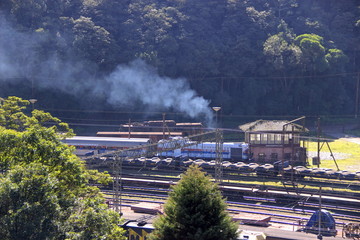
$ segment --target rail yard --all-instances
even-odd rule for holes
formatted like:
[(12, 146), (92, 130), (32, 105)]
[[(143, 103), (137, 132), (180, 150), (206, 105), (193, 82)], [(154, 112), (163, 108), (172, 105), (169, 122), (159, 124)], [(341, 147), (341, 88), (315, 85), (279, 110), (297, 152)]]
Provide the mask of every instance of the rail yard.
[[(190, 136), (170, 138), (154, 142), (150, 133), (144, 134), (150, 138), (136, 139), (113, 137), (80, 137), (70, 141), (78, 150), (82, 150), (82, 156), (89, 168), (110, 172), (114, 177), (113, 185), (102, 188), (109, 205), (122, 213), (126, 219), (150, 223), (150, 227), (146, 231), (151, 231), (151, 219), (158, 213), (162, 212), (161, 208), (165, 201), (172, 185), (177, 184), (182, 174), (191, 165), (197, 165), (217, 182), (223, 195), (227, 199), (228, 209), (234, 219), (240, 223), (239, 227), (253, 225), (259, 227), (261, 233), (268, 232), (269, 239), (316, 239), (313, 237), (346, 237), (355, 239), (359, 237), (358, 226), (360, 226), (360, 172), (340, 170), (336, 164), (336, 169), (316, 167), (309, 168), (306, 158), (306, 148), (301, 144), (299, 133), (292, 127), (290, 131), (285, 129), (288, 123), (283, 124), (278, 132), (251, 132), (247, 134), (248, 142), (220, 143), (217, 131)], [(305, 236), (297, 235), (292, 238), (288, 237), (281, 238), (282, 233), (270, 233), (265, 229), (279, 229), (294, 233), (303, 232)], [(129, 210), (141, 214), (129, 217)], [(141, 204), (147, 204), (153, 207), (140, 207)]]
[[(291, 174), (286, 177), (258, 175), (255, 167), (252, 171), (236, 171), (224, 168), (223, 180), (220, 186), (223, 195), (227, 198), (228, 210), (234, 217), (239, 215), (249, 219), (271, 219), (266, 224), (260, 226), (291, 231), (302, 231), (311, 216), (320, 208), (330, 211), (336, 222), (337, 236), (345, 236), (346, 226), (360, 224), (360, 182), (357, 178), (349, 179), (336, 178), (332, 176), (318, 175), (311, 175), (294, 178)], [(167, 164), (165, 168), (159, 159), (157, 164), (148, 164), (155, 159), (142, 158), (129, 160), (122, 163), (122, 175), (120, 181), (121, 188), (120, 192), (121, 198), (120, 204), (123, 210), (142, 202), (161, 205), (165, 202), (167, 195), (171, 188), (179, 179), (182, 172), (186, 169), (185, 165), (178, 166), (175, 159), (163, 159)], [(111, 187), (103, 190), (113, 208), (115, 201), (113, 197), (115, 193)], [(113, 165), (114, 157), (100, 159), (102, 168)], [(215, 168), (202, 168), (213, 176)], [(194, 160), (191, 164), (212, 162), (204, 160), (199, 161)], [(258, 225), (253, 221), (246, 221), (242, 224)]]

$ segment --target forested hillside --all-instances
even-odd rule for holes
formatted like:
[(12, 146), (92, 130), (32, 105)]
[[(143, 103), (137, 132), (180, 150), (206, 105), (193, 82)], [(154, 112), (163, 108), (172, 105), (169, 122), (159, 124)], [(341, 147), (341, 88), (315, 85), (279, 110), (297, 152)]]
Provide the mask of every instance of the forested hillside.
[[(207, 110), (198, 110), (203, 106), (222, 105), (223, 115), (349, 115), (355, 112), (357, 82), (359, 78), (360, 56), (360, 1), (354, 0), (160, 0), (1, 0), (0, 5), (1, 12), (0, 33), (0, 96), (17, 95), (24, 97), (43, 99), (38, 105), (48, 108), (80, 107), (115, 109), (123, 108), (186, 112), (189, 117), (196, 117), (209, 114)], [(140, 72), (142, 76), (139, 81), (132, 77)], [(189, 108), (199, 112), (187, 112)], [(180, 102), (184, 102), (185, 106), (179, 106)]]

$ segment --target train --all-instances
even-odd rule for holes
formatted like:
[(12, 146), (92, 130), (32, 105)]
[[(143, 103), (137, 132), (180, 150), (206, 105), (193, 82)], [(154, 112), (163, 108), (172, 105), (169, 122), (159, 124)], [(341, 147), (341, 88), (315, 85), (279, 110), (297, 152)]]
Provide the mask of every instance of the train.
[[(126, 149), (132, 147), (148, 145), (152, 143), (150, 139), (146, 138), (129, 138), (107, 137), (74, 136), (76, 137), (66, 138), (63, 142), (76, 148), (75, 154), (79, 156), (90, 156), (95, 154), (99, 154), (112, 151)], [(205, 142), (198, 145), (195, 141), (193, 145), (173, 150), (164, 150), (163, 152), (165, 141), (160, 140), (157, 145), (158, 152), (157, 156), (159, 157), (186, 158), (196, 158), (211, 159), (216, 158), (216, 142)], [(248, 144), (241, 142), (224, 142), (222, 149), (222, 158), (226, 160), (237, 161), (244, 161), (248, 160), (248, 152), (249, 148)], [(191, 141), (185, 138), (185, 142), (189, 142), (191, 145)], [(176, 137), (171, 140), (176, 141)], [(184, 142), (184, 137), (180, 139)]]
[(151, 140), (147, 138), (129, 138), (107, 137), (80, 136), (76, 136), (64, 139), (62, 143), (75, 147), (75, 154), (79, 156), (89, 156), (118, 150), (127, 149), (132, 147), (141, 146), (145, 146), (151, 144)]
[[(189, 146), (172, 150), (167, 150), (161, 151), (164, 147), (163, 141), (159, 140), (157, 148), (159, 153), (156, 155), (159, 157), (183, 158), (187, 158), (198, 159), (196, 158), (205, 159), (213, 159), (217, 157), (216, 146), (216, 142), (208, 142), (198, 143), (194, 142), (194, 145)], [(249, 158), (248, 150), (249, 152), (249, 144), (242, 142), (223, 142), (222, 147), (221, 155), (222, 159), (236, 162), (239, 161), (247, 161)]]
[[(291, 166), (289, 161), (278, 161), (271, 163), (263, 164), (254, 162), (249, 157), (249, 145), (243, 142), (224, 142), (222, 150), (222, 166), (224, 171), (246, 173), (254, 173), (260, 177), (274, 177), (280, 174), (284, 176), (302, 178), (306, 176), (334, 179), (355, 180), (360, 180), (360, 172), (336, 171), (331, 169), (317, 168), (308, 168), (304, 166)], [(147, 158), (143, 157), (134, 159), (126, 159), (125, 166), (128, 161), (131, 166), (140, 165), (144, 165), (159, 168), (185, 168), (192, 164), (196, 164), (206, 170), (211, 170), (215, 168), (216, 150), (216, 142), (195, 143), (193, 145), (169, 151), (164, 149), (165, 145), (165, 141), (159, 141), (157, 145), (158, 150), (158, 154), (151, 158)], [(76, 148), (75, 153), (80, 156), (89, 156), (109, 151), (120, 150), (138, 146), (144, 146), (144, 156), (146, 152), (146, 146), (152, 143), (150, 139), (142, 138), (96, 137), (77, 136), (70, 138), (66, 138), (63, 142)]]
[[(351, 180), (360, 181), (360, 172), (340, 171), (324, 168), (308, 168), (304, 166), (291, 166), (288, 161), (283, 162), (281, 161), (274, 162), (273, 164), (260, 164), (252, 162), (232, 162), (224, 160), (226, 161), (222, 161), (222, 169), (225, 174), (254, 174), (259, 177), (266, 177), (264, 178), (282, 176), (286, 178), (301, 179), (305, 177), (319, 178), (332, 179)], [(150, 158), (142, 157), (141, 158), (129, 159), (124, 160), (123, 165), (125, 168), (129, 167), (145, 169), (152, 169), (169, 171), (170, 170), (186, 170), (189, 166), (193, 164), (197, 165), (206, 171), (211, 172), (215, 171), (216, 160), (194, 159), (163, 158), (155, 157)]]

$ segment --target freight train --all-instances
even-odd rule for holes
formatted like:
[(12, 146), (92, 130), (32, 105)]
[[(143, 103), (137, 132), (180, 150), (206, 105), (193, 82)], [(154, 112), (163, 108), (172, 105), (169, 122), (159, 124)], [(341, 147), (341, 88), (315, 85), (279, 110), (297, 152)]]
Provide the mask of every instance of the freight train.
[[(347, 180), (354, 181), (360, 181), (360, 172), (338, 171), (332, 169), (318, 168), (309, 168), (302, 166), (291, 166), (288, 161), (283, 162), (279, 161), (272, 164), (260, 164), (252, 162), (235, 162), (226, 161), (222, 161), (222, 169), (225, 174), (236, 175), (236, 174), (255, 175), (261, 178), (264, 178), (282, 176), (288, 179), (303, 179), (304, 177)], [(189, 166), (193, 164), (197, 165), (209, 173), (215, 171), (216, 162), (215, 160), (193, 159), (160, 158), (158, 157), (148, 158), (142, 157), (141, 158), (129, 159), (125, 159), (123, 163), (123, 167), (127, 168), (157, 170), (169, 171), (178, 170), (186, 170)]]
[[(336, 171), (331, 169), (317, 168), (308, 168), (304, 166), (291, 166), (288, 161), (278, 161), (271, 164), (270, 163), (264, 164), (252, 162), (248, 155), (249, 145), (241, 142), (225, 142), (222, 149), (223, 167), (224, 171), (246, 173), (255, 173), (259, 176), (266, 176), (273, 177), (281, 174), (287, 176), (297, 177), (301, 178), (305, 176), (327, 178), (333, 179), (356, 180), (360, 180), (360, 172)], [(161, 140), (157, 145), (159, 153), (152, 158), (148, 158), (128, 159), (124, 164), (129, 164), (133, 166), (147, 166), (166, 169), (174, 168), (185, 168), (192, 164), (196, 164), (206, 170), (211, 170), (215, 168), (216, 150), (216, 142), (207, 142), (199, 144), (194, 143), (194, 145), (169, 151), (160, 151), (164, 146)], [(119, 150), (139, 146), (145, 146), (151, 143), (150, 139), (138, 138), (99, 137), (92, 137), (76, 136), (76, 137), (64, 139), (64, 143), (77, 147), (75, 153), (81, 156), (102, 153), (109, 151)], [(144, 153), (146, 152), (146, 148), (144, 148)]]

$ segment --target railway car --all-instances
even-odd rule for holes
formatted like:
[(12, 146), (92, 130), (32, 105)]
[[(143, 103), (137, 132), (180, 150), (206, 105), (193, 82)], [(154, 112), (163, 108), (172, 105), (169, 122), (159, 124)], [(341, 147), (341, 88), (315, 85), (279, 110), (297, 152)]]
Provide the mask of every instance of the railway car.
[(151, 143), (150, 139), (146, 138), (128, 138), (108, 137), (104, 137), (82, 136), (73, 136), (75, 137), (63, 139), (63, 142), (76, 148), (75, 154), (80, 155), (78, 156), (85, 155), (90, 155), (102, 153), (109, 151), (119, 150), (123, 149), (127, 149), (133, 147), (150, 144)]
[[(195, 144), (190, 146), (169, 151), (163, 151), (158, 154), (159, 157), (185, 157), (195, 159), (201, 158), (202, 159), (216, 159), (216, 142), (203, 142), (205, 143)], [(240, 142), (224, 142), (222, 149), (222, 157), (224, 160), (241, 161), (248, 160), (248, 151), (249, 147), (248, 144)], [(158, 145), (158, 149), (160, 152), (163, 146), (161, 140)]]

